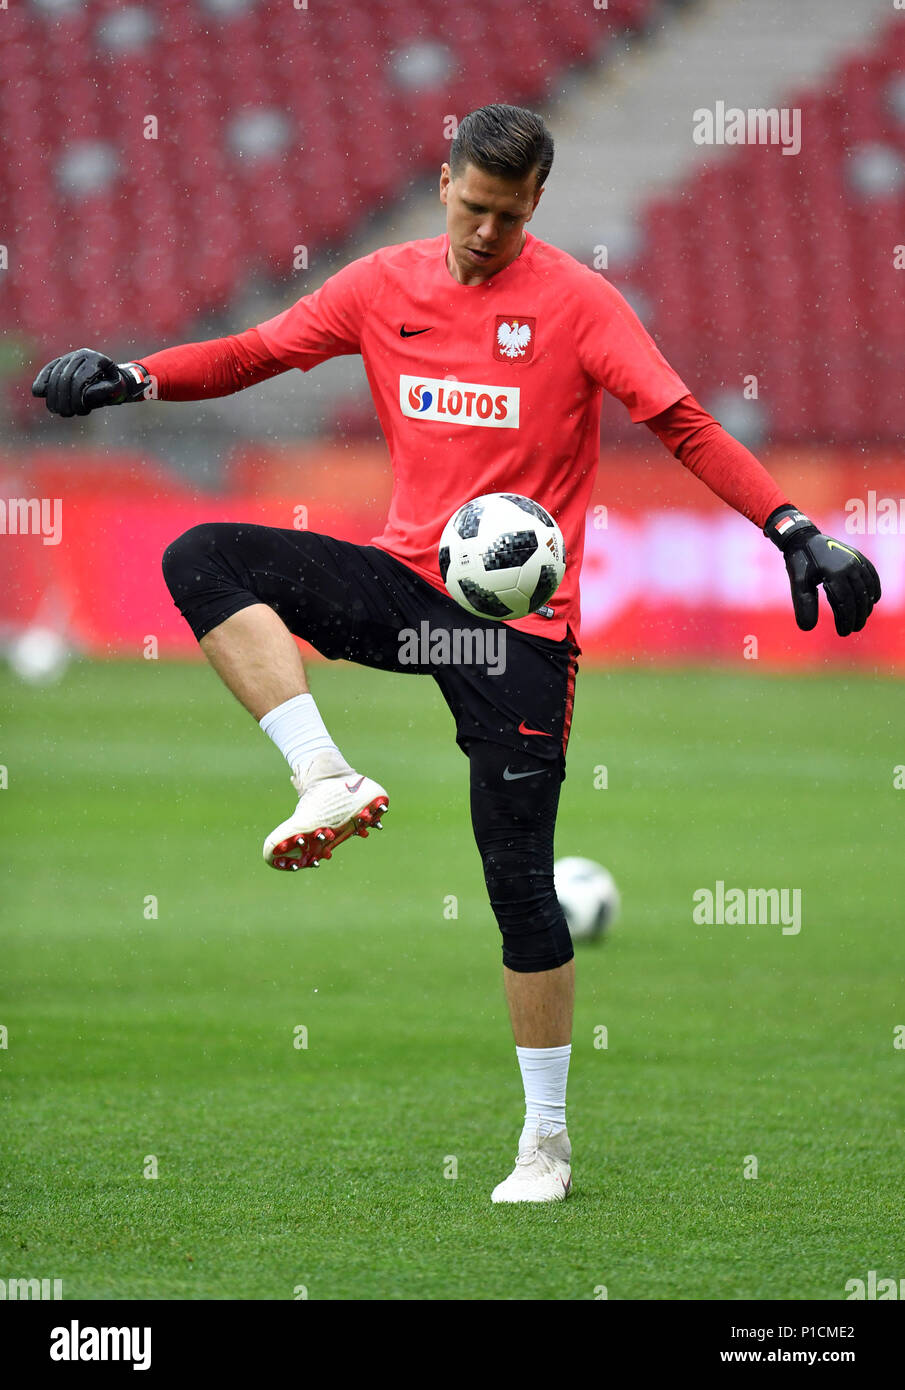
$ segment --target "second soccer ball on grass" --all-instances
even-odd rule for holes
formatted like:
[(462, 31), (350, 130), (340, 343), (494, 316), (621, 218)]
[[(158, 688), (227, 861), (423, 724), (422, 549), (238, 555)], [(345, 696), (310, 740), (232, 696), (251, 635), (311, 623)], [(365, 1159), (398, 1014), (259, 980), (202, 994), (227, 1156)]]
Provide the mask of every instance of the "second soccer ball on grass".
[(514, 493), (493, 493), (473, 499), (455, 513), (444, 528), (439, 547), (439, 569), (446, 588), (455, 601), (472, 614), (488, 619), (511, 620), (522, 618), (546, 605), (565, 575), (565, 549), (562, 534), (554, 518), (534, 500)]
[(612, 875), (603, 865), (582, 857), (570, 856), (557, 860), (554, 866), (554, 882), (556, 894), (564, 913), (573, 940), (596, 940), (604, 937), (619, 915), (621, 904), (620, 894)]

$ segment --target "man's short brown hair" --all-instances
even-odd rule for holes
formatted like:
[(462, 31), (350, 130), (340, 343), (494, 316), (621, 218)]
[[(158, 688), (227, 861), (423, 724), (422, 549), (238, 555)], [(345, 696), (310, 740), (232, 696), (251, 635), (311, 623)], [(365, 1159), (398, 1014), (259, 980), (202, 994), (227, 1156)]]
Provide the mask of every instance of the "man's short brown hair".
[(553, 139), (541, 117), (525, 108), (504, 104), (492, 104), (474, 110), (462, 119), (451, 147), (449, 163), (451, 173), (455, 178), (468, 163), (487, 173), (509, 179), (523, 179), (536, 169), (536, 188), (543, 185), (551, 169), (554, 151)]

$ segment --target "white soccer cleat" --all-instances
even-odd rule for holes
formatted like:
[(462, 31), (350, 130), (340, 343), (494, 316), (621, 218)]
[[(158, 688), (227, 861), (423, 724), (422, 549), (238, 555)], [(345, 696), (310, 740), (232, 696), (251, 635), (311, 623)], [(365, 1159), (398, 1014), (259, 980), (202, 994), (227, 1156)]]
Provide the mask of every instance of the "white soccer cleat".
[(320, 859), (329, 859), (337, 846), (352, 835), (367, 838), (369, 828), (381, 828), (380, 818), (388, 809), (388, 795), (378, 783), (354, 771), (337, 752), (326, 750), (315, 756), (305, 769), (297, 768), (290, 780), (300, 796), (294, 814), (275, 828), (263, 843), (263, 858), (274, 869), (289, 870), (318, 866)]
[(542, 1135), (543, 1122), (539, 1121), (531, 1138), (521, 1142), (513, 1173), (494, 1189), (491, 1200), (495, 1203), (546, 1202), (564, 1200), (571, 1188), (571, 1144), (565, 1129), (554, 1135)]

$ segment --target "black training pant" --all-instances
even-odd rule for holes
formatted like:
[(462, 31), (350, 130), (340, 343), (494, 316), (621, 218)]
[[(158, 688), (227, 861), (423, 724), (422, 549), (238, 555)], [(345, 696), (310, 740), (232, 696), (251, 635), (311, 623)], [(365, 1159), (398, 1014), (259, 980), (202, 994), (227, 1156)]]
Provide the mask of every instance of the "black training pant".
[(574, 956), (570, 936), (553, 888), (554, 827), (571, 720), (577, 650), (570, 638), (559, 643), (473, 616), (403, 563), (377, 547), (357, 545), (310, 532), (235, 523), (210, 523), (191, 528), (168, 547), (163, 558), (164, 575), (175, 603), (199, 639), (231, 615), (257, 602), (276, 610), (291, 632), (312, 644), (324, 656), (409, 674), (429, 674), (437, 683), (456, 721), (457, 741), (470, 760), (472, 824), (491, 904), (503, 937), (503, 963), (516, 972), (535, 972), (559, 967)]

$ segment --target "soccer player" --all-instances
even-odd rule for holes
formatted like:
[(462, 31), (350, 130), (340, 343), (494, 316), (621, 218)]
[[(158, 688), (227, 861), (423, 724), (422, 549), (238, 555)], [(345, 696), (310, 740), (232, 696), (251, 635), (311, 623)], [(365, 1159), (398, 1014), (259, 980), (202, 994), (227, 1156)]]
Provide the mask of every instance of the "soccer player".
[[(317, 865), (349, 837), (379, 822), (390, 800), (381, 782), (354, 769), (341, 753), (311, 694), (294, 633), (331, 658), (434, 677), (454, 717), (458, 745), (470, 761), (472, 825), (502, 943), (504, 982), (526, 1101), (515, 1169), (491, 1193), (495, 1203), (564, 1199), (571, 1186), (571, 1147), (564, 1121), (574, 993), (574, 951), (553, 883), (554, 828), (571, 722), (579, 643), (579, 579), (586, 512), (598, 461), (601, 394), (609, 391), (708, 487), (762, 530), (784, 555), (798, 627), (814, 628), (822, 583), (841, 637), (862, 629), (881, 592), (877, 574), (865, 556), (825, 536), (792, 504), (753, 455), (721, 429), (668, 364), (627, 303), (607, 280), (527, 231), (552, 165), (553, 141), (541, 118), (526, 109), (495, 103), (464, 118), (440, 174), (439, 195), (446, 212), (445, 234), (378, 250), (346, 266), (282, 313), (231, 337), (166, 349), (121, 365), (87, 348), (71, 352), (42, 368), (32, 390), (63, 417), (154, 396), (163, 401), (196, 401), (235, 392), (295, 367), (305, 372), (333, 355), (361, 353), (391, 457), (395, 488), (382, 534), (363, 547), (311, 532), (229, 523), (198, 525), (173, 541), (162, 558), (167, 585), (213, 668), (287, 758), (298, 805), (263, 842), (266, 864), (290, 871)], [(553, 514), (563, 530), (569, 564), (560, 589), (540, 613), (506, 625), (505, 670), (474, 664), (413, 666), (400, 661), (401, 634), (426, 621), (431, 632), (482, 626), (448, 597), (438, 570), (438, 541), (448, 517), (473, 496), (500, 491), (526, 494)]]

